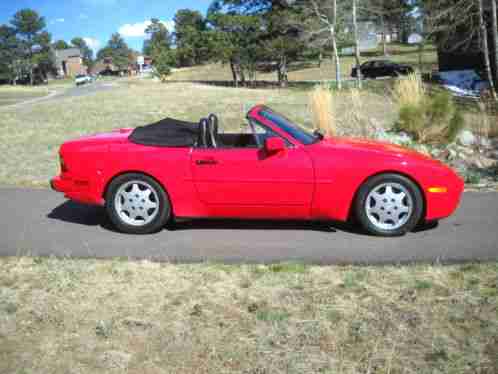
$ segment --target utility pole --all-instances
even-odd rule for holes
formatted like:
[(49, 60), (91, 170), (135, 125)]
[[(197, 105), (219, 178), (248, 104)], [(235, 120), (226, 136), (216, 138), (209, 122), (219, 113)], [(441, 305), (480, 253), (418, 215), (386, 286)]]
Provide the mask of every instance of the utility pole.
[(492, 98), (496, 101), (496, 93), (494, 85), (492, 73), (490, 63), (490, 52), (488, 44), (488, 34), (486, 25), (484, 19), (484, 15), (483, 0), (478, 0), (479, 10), (479, 17), (480, 31), (482, 42), (482, 51), (484, 55), (485, 69), (487, 74), (487, 78), (490, 88)]
[(495, 77), (494, 75), (495, 80), (495, 84), (498, 84), (498, 37), (497, 4), (497, 0), (491, 0), (492, 10), (492, 33), (493, 41), (494, 57)]

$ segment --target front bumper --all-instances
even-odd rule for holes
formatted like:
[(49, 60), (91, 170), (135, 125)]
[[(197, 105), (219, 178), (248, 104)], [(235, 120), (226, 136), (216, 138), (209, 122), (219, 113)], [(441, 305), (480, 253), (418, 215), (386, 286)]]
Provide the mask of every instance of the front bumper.
[(104, 199), (94, 190), (89, 182), (84, 180), (75, 180), (71, 178), (66, 178), (59, 176), (50, 179), (50, 185), (53, 190), (58, 192), (63, 193), (66, 198), (82, 203), (86, 204), (103, 206), (105, 203)]
[(430, 221), (443, 219), (448, 217), (456, 211), (461, 202), (464, 189), (464, 181), (455, 174), (452, 178), (450, 182), (446, 184), (447, 188), (447, 192), (443, 193), (432, 193), (426, 190), (427, 210), (426, 220)]

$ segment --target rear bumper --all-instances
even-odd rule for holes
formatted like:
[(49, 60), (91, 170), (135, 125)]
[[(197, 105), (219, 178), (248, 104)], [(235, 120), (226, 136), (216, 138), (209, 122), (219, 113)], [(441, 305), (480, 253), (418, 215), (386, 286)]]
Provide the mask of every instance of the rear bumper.
[(64, 178), (60, 176), (56, 176), (50, 180), (50, 185), (53, 190), (57, 192), (63, 193), (66, 198), (82, 203), (86, 204), (103, 206), (105, 203), (104, 199), (92, 189), (91, 185), (88, 181), (80, 180), (74, 180), (70, 178)]

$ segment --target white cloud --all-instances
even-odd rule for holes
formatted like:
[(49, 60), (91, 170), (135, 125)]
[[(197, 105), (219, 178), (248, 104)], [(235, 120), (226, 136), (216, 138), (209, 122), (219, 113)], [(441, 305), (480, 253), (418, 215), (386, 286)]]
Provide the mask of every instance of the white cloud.
[[(122, 35), (129, 38), (136, 37), (144, 37), (146, 28), (151, 24), (151, 20), (147, 20), (142, 22), (131, 24), (126, 24), (120, 27), (118, 31)], [(165, 25), (167, 29), (171, 32), (174, 28), (174, 22), (170, 20), (171, 21), (161, 21), (161, 23)]]
[(80, 13), (79, 16), (80, 19), (84, 20), (89, 18), (87, 14), (83, 13)]
[(83, 38), (83, 39), (86, 43), (88, 46), (90, 48), (95, 51), (97, 51), (99, 48), (101, 44), (99, 40), (97, 39), (92, 38), (88, 37)]
[(63, 18), (58, 18), (49, 22), (51, 23), (49, 24), (53, 24), (52, 25), (56, 23), (64, 23), (65, 21), (65, 19)]

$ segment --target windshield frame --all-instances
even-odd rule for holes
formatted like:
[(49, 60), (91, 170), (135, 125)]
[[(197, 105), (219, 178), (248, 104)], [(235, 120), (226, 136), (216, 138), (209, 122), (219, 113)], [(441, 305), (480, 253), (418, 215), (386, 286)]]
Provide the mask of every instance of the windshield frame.
[(267, 107), (263, 107), (258, 113), (261, 117), (275, 125), (279, 129), (293, 139), (304, 145), (311, 145), (316, 143), (322, 140), (323, 138), (320, 134), (309, 132), (307, 129), (291, 120), (285, 116)]

